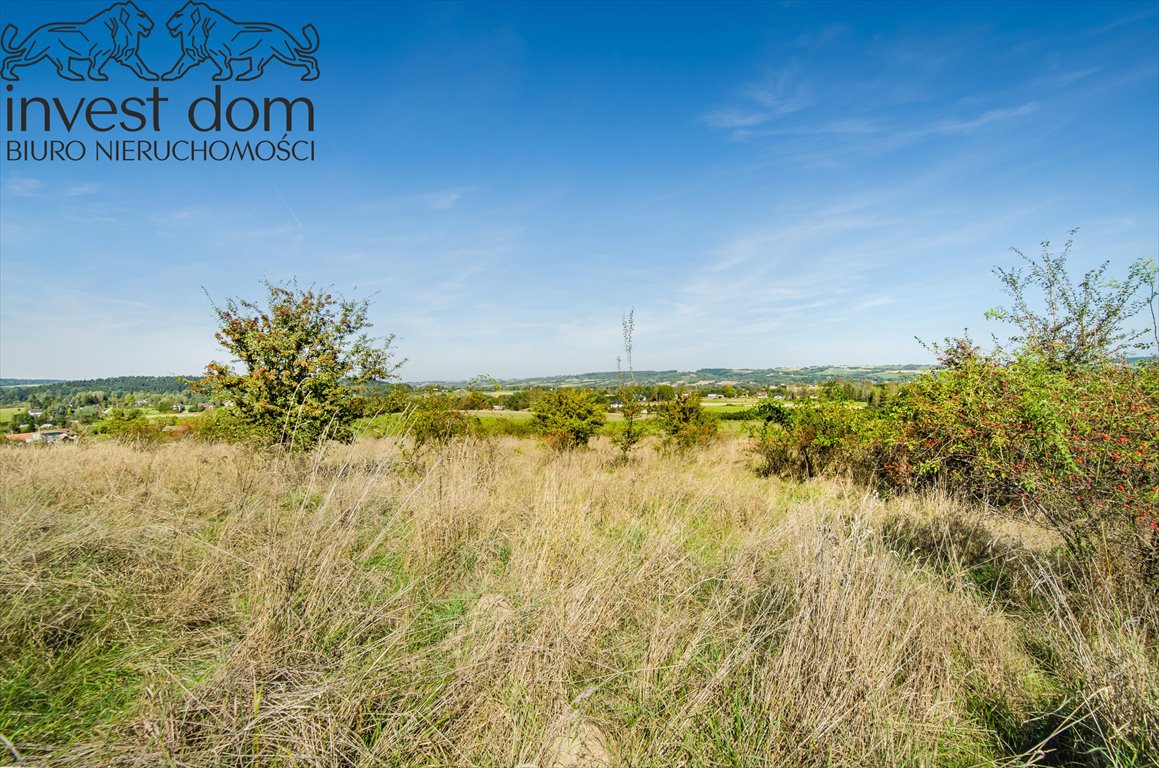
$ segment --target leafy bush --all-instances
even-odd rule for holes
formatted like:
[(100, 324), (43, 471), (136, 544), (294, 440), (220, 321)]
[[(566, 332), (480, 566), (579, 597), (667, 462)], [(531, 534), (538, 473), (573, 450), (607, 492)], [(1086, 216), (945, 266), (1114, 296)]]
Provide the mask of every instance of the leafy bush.
[(192, 421), (195, 436), (206, 441), (216, 442), (260, 444), (267, 441), (262, 432), (244, 419), (232, 408), (219, 407), (208, 411)]
[(951, 489), (999, 508), (1028, 514), (1055, 528), (1075, 554), (1093, 550), (1130, 559), (1134, 571), (1154, 579), (1159, 573), (1159, 467), (1156, 457), (1156, 436), (1159, 432), (1159, 365), (1086, 367), (1067, 371), (1032, 353), (1007, 361), (979, 354), (957, 358), (954, 366), (919, 379), (908, 388), (900, 408), (903, 454), (884, 467), (897, 483), (916, 487), (938, 478)]
[(698, 391), (682, 390), (676, 393), (674, 399), (662, 403), (658, 406), (656, 422), (661, 433), (665, 435), (668, 445), (679, 450), (686, 450), (696, 445), (705, 443), (713, 439), (717, 433), (717, 424), (714, 417), (707, 413), (701, 406), (701, 396)]
[(538, 431), (545, 436), (549, 445), (559, 450), (567, 450), (586, 445), (605, 423), (605, 414), (592, 391), (577, 389), (558, 389), (537, 393), (533, 403), (533, 423)]
[(620, 358), (616, 358), (620, 380), (620, 384), (615, 393), (623, 420), (621, 428), (614, 433), (613, 441), (621, 451), (621, 458), (626, 461), (634, 447), (643, 439), (646, 429), (641, 420), (645, 410), (641, 390), (636, 381), (632, 362), (634, 323), (634, 308), (622, 318), (622, 331), (628, 370), (626, 379), (620, 365)]
[(324, 292), (298, 289), (294, 283), (285, 286), (266, 282), (267, 296), (265, 307), (253, 301), (229, 299), (223, 307), (214, 307), (220, 329), (215, 335), (219, 343), (244, 367), (240, 373), (220, 361), (208, 363), (203, 380), (190, 383), (196, 392), (212, 393), (216, 398), (235, 402), (239, 418), (265, 434), (269, 440), (294, 449), (310, 448), (325, 439), (353, 440), (352, 424), (364, 411), (359, 385), (390, 378), (397, 367), (391, 361), (391, 337), (375, 341), (363, 332), (370, 326), (367, 301), (343, 300)]
[[(989, 310), (986, 317), (1011, 322), (1019, 331), (1010, 340), (1014, 350), (1031, 353), (1041, 360), (1069, 369), (1102, 364), (1112, 360), (1123, 360), (1130, 351), (1146, 349), (1149, 344), (1139, 341), (1146, 331), (1128, 328), (1128, 321), (1148, 305), (1154, 313), (1156, 270), (1154, 261), (1141, 259), (1132, 264), (1125, 279), (1121, 281), (1107, 277), (1108, 261), (1086, 273), (1076, 287), (1067, 272), (1067, 262), (1077, 230), (1072, 230), (1062, 251), (1052, 255), (1049, 241), (1043, 241), (1039, 258), (1030, 258), (1017, 248), (1010, 249), (1024, 262), (1022, 267), (994, 269), (1010, 299), (1012, 305)], [(1144, 288), (1150, 288), (1150, 297), (1144, 294)], [(1158, 329), (1155, 342), (1159, 344)]]
[(499, 417), (480, 422), (480, 432), (484, 434), (501, 436), (524, 437), (534, 436), (536, 429), (531, 419)]
[(824, 474), (849, 474), (859, 481), (869, 483), (878, 481), (881, 476), (880, 467), (886, 463), (884, 457), (892, 455), (896, 450), (897, 425), (889, 412), (860, 408), (840, 398), (801, 401), (790, 407), (774, 402), (761, 403), (755, 410), (757, 417), (763, 417), (764, 422), (752, 447), (758, 458), (757, 474), (807, 479)]
[(1013, 323), (1020, 332), (1011, 339), (1013, 347), (984, 353), (967, 338), (949, 339), (944, 347), (934, 346), (943, 368), (913, 381), (884, 409), (876, 409), (863, 420), (825, 405), (795, 408), (783, 427), (785, 434), (765, 448), (767, 466), (788, 465), (798, 451), (807, 475), (828, 469), (835, 462), (857, 465), (846, 454), (853, 445), (869, 446), (877, 480), (893, 487), (916, 488), (938, 481), (951, 491), (1005, 511), (1032, 517), (1056, 530), (1074, 555), (1098, 554), (1106, 564), (1121, 560), (1119, 572), (1152, 581), (1159, 577), (1159, 471), (1154, 438), (1159, 432), (1159, 362), (1130, 367), (1123, 358), (1127, 351), (1147, 346), (1137, 342), (1144, 333), (1130, 330), (1130, 318), (1154, 302), (1156, 273), (1153, 262), (1136, 261), (1123, 282), (1108, 278), (1106, 264), (1086, 273), (1076, 287), (1065, 271), (1071, 243), (1054, 255), (1045, 241), (1040, 258), (1031, 259), (1015, 249), (1025, 266), (996, 271), (1013, 303), (987, 315)]
[(161, 438), (161, 424), (156, 421), (138, 415), (130, 418), (123, 418), (109, 419), (94, 425), (90, 430), (92, 434), (102, 435), (126, 442), (155, 442)]
[(732, 411), (727, 411), (714, 414), (715, 418), (721, 421), (750, 421), (758, 418), (758, 408), (749, 408), (747, 409)]
[(414, 398), (405, 417), (406, 428), (413, 438), (417, 448), (429, 443), (444, 443), (456, 437), (468, 434), (474, 426), (478, 424), (478, 419), (467, 415), (457, 408), (458, 402), (450, 395), (433, 392), (427, 392)]
[(409, 385), (395, 383), (391, 385), (380, 385), (366, 388), (362, 394), (363, 413), (367, 416), (372, 417), (379, 415), (401, 413), (409, 407), (413, 391)]
[(531, 397), (529, 392), (525, 390), (519, 390), (505, 396), (500, 396), (499, 401), (509, 410), (517, 411), (528, 409), (531, 405)]
[(495, 403), (495, 399), (481, 392), (475, 391), (469, 391), (458, 399), (456, 407), (461, 410), (486, 410), (491, 408)]

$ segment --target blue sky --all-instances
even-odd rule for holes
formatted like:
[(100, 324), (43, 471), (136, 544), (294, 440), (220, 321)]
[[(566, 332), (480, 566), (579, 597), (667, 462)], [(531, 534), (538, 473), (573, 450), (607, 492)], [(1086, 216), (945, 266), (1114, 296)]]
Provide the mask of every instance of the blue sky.
[[(0, 155), (0, 376), (69, 378), (193, 372), (226, 354), (214, 344), (211, 298), (259, 297), (263, 278), (330, 285), (343, 294), (371, 298), (376, 333), (394, 333), (407, 380), (539, 375), (615, 369), (623, 312), (636, 309), (635, 366), (640, 369), (927, 362), (932, 357), (913, 339), (1004, 332), (982, 314), (1004, 300), (991, 268), (1015, 263), (1011, 245), (1032, 253), (1078, 226), (1073, 265), (1082, 270), (1108, 258), (1119, 275), (1135, 259), (1159, 256), (1159, 2), (1044, 3), (442, 4), (347, 2), (221, 2), (213, 5), (238, 20), (275, 22), (297, 34), (309, 22), (320, 32), (320, 79), (301, 83), (302, 71), (273, 61), (260, 81), (224, 84), (227, 97), (305, 96), (315, 103), (315, 145), (314, 163), (187, 163), (31, 162)], [(112, 62), (107, 83), (67, 83), (45, 62), (20, 69), (11, 96), (80, 97), (147, 95), (153, 86)], [(26, 33), (46, 22), (86, 19), (105, 3), (4, 1), (0, 21)], [(172, 100), (162, 133), (118, 138), (179, 138), (184, 103), (213, 91), (208, 62), (160, 88)], [(140, 49), (142, 61), (163, 73), (180, 53), (163, 26), (181, 2), (138, 0), (157, 25)], [(16, 139), (100, 138), (57, 126)]]

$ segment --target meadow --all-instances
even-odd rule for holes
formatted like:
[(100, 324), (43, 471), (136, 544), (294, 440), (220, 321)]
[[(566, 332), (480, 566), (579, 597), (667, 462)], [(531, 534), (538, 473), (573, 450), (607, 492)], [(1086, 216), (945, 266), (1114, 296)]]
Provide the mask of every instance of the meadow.
[(887, 497), (837, 477), (800, 481), (758, 476), (749, 440), (729, 436), (688, 452), (666, 451), (651, 437), (625, 460), (606, 437), (584, 450), (557, 453), (533, 438), (464, 437), (418, 449), (406, 436), (390, 434), (297, 454), (189, 439), (156, 445), (90, 440), (68, 446), (9, 446), (0, 455), (0, 763), (43, 766), (973, 766), (1154, 766), (1159, 751), (1157, 604), (1068, 556), (1055, 532), (950, 498), (937, 488)]

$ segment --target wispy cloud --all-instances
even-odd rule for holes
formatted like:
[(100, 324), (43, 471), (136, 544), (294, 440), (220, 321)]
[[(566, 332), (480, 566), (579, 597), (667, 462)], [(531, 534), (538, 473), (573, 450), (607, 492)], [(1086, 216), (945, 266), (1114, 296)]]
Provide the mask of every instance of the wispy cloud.
[(939, 138), (963, 137), (1006, 122), (1029, 117), (1040, 110), (1039, 102), (1031, 101), (1011, 106), (998, 107), (974, 113), (951, 117), (926, 116), (924, 120), (909, 120), (905, 122), (884, 115), (872, 117), (850, 117), (816, 122), (802, 121), (765, 128), (737, 128), (729, 136), (735, 140), (753, 142), (765, 147), (771, 157), (791, 161), (808, 168), (839, 168), (852, 159), (876, 156), (899, 151), (924, 141)]
[(410, 194), (405, 194), (370, 200), (364, 203), (363, 207), (369, 209), (400, 208), (409, 208), (418, 207), (436, 211), (448, 210), (456, 208), (466, 195), (478, 190), (478, 186), (464, 185)]
[(454, 208), (467, 193), (474, 191), (474, 187), (465, 186), (435, 191), (417, 196), (415, 200), (432, 209), (441, 210)]
[(762, 82), (746, 85), (741, 90), (741, 95), (766, 108), (771, 115), (775, 116), (795, 113), (812, 106), (815, 102), (808, 85), (801, 77), (798, 65), (794, 64), (773, 73)]
[(66, 195), (71, 197), (84, 196), (95, 194), (101, 190), (101, 185), (90, 182), (84, 182), (71, 185), (66, 191)]
[(746, 128), (760, 125), (770, 119), (770, 113), (758, 111), (749, 111), (738, 109), (723, 109), (707, 114), (704, 119), (710, 127), (724, 129)]
[(39, 193), (45, 186), (43, 182), (38, 179), (32, 177), (21, 175), (12, 175), (5, 183), (4, 188), (6, 192), (13, 195), (23, 197), (30, 197)]
[(863, 300), (850, 308), (854, 311), (860, 311), (877, 307), (885, 306), (893, 303), (893, 299), (890, 296), (880, 295)]
[(206, 213), (203, 209), (195, 207), (180, 208), (158, 211), (154, 213), (149, 217), (153, 224), (164, 227), (185, 224), (192, 222), (200, 218)]
[[(704, 122), (713, 128), (730, 130), (752, 128), (807, 109), (814, 105), (815, 101), (808, 83), (803, 80), (795, 64), (775, 71), (761, 81), (743, 85), (737, 90), (741, 106), (732, 106), (715, 109), (703, 117)], [(734, 138), (743, 138), (745, 133), (734, 133)]]
[(1034, 84), (1039, 85), (1059, 88), (1067, 86), (1090, 77), (1100, 71), (1102, 67), (1089, 67), (1080, 69), (1057, 72), (1052, 72), (1039, 78)]
[(1144, 3), (1139, 5), (1142, 10), (1112, 21), (1094, 30), (1096, 34), (1103, 34), (1121, 27), (1130, 25), (1156, 17), (1159, 13), (1159, 8), (1152, 4)]
[(989, 110), (976, 117), (964, 119), (952, 119), (939, 121), (923, 129), (913, 132), (915, 137), (936, 134), (962, 134), (971, 132), (988, 124), (1032, 114), (1038, 110), (1038, 102), (1029, 102), (1016, 107), (1000, 108)]

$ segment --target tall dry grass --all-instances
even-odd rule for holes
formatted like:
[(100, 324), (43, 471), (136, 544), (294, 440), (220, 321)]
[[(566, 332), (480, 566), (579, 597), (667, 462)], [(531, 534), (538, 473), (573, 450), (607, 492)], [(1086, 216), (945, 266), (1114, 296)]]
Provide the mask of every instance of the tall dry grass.
[(563, 455), (522, 439), (455, 442), (417, 455), (400, 440), (367, 441), (306, 456), (269, 455), (239, 447), (188, 442), (143, 448), (108, 443), (0, 450), (0, 725), (11, 758), (30, 765), (127, 766), (799, 766), (1146, 765), (1155, 758), (1157, 668), (1154, 605), (1100, 590), (1098, 575), (1066, 571), (1042, 530), (992, 522), (939, 497), (880, 499), (841, 482), (785, 483), (756, 477), (738, 440), (679, 457), (643, 449), (625, 466), (611, 445)]

